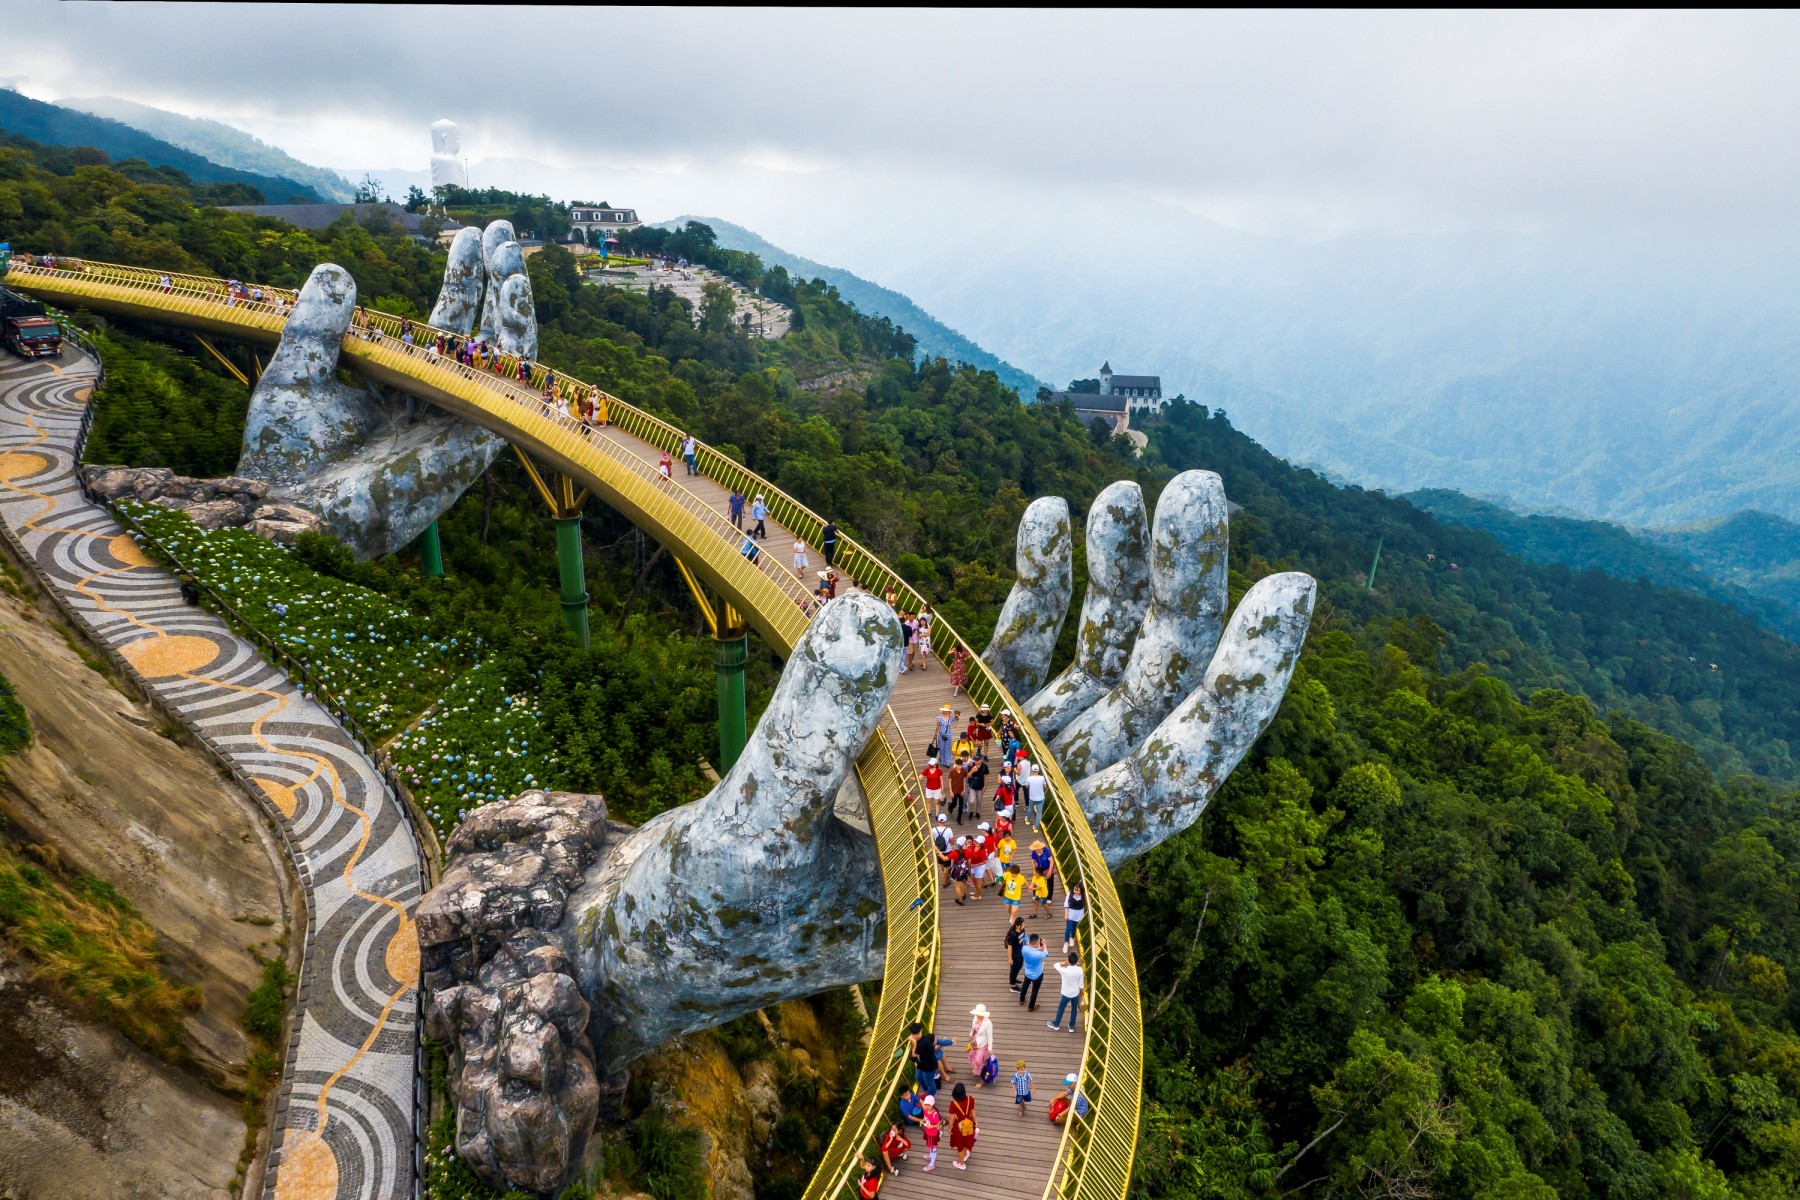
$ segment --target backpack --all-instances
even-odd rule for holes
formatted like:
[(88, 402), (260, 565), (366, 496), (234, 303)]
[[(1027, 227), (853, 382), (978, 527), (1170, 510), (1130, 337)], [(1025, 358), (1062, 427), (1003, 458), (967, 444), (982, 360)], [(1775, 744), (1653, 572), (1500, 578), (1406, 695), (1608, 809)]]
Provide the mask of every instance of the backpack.
[(948, 855), (951, 845), (949, 829), (939, 829), (936, 833), (934, 842), (939, 852)]
[(959, 856), (952, 864), (950, 868), (950, 877), (956, 881), (965, 881), (970, 875), (970, 865), (966, 859)]
[(993, 1083), (997, 1078), (999, 1067), (997, 1056), (990, 1054), (983, 1064), (980, 1071), (980, 1077), (983, 1083)]

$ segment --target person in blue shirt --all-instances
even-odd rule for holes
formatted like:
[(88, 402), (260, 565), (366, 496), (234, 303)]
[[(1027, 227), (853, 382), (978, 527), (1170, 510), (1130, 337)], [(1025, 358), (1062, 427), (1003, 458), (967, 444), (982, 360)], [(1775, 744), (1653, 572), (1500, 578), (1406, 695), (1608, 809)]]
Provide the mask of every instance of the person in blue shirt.
[(901, 1092), (898, 1099), (898, 1105), (900, 1120), (903, 1126), (920, 1126), (924, 1110), (920, 1091), (916, 1083), (908, 1089)]
[(763, 539), (767, 537), (765, 521), (770, 511), (762, 495), (758, 494), (752, 503), (750, 509), (750, 516), (754, 524), (753, 536), (759, 539)]
[(728, 501), (728, 512), (734, 526), (741, 531), (743, 527), (743, 521), (746, 499), (741, 490), (734, 487)]
[(1041, 936), (1033, 933), (1021, 951), (1023, 980), (1019, 988), (1019, 1003), (1030, 1011), (1036, 1011), (1038, 994), (1043, 980), (1044, 966), (1048, 953)]

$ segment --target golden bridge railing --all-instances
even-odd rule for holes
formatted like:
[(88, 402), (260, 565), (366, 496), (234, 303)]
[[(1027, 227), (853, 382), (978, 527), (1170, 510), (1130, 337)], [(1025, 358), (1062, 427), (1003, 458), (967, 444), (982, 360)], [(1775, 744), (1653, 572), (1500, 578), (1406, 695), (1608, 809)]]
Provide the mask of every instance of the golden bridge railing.
[[(415, 344), (400, 341), (404, 318), (358, 309), (365, 337), (346, 336), (344, 353), (425, 384), (450, 401), (449, 407), (509, 435), (521, 435), (562, 462), (572, 475), (646, 520), (704, 563), (740, 600), (766, 638), (783, 654), (791, 651), (811, 612), (807, 587), (765, 552), (754, 564), (733, 549), (743, 537), (722, 515), (622, 446), (568, 414), (565, 401), (584, 395), (605, 399), (611, 424), (671, 454), (678, 453), (682, 430), (598, 388), (559, 376), (553, 405), (520, 383), (517, 356), (497, 355), (494, 369), (469, 366), (434, 352), (437, 336), (466, 342), (466, 336), (410, 321)], [(933, 621), (933, 644), (947, 658), (960, 646), (972, 659), (967, 691), (972, 702), (1013, 709), (1032, 762), (1044, 766), (1048, 784), (1043, 828), (1067, 885), (1078, 881), (1089, 899), (1084, 945), (1088, 995), (1079, 1089), (1091, 1104), (1088, 1119), (1066, 1125), (1056, 1167), (1043, 1196), (1077, 1200), (1124, 1197), (1134, 1159), (1142, 1090), (1142, 1017), (1133, 952), (1120, 898), (1091, 829), (1048, 746), (1024, 717), (1022, 707), (969, 644), (939, 615)], [(132, 291), (139, 305), (260, 331), (268, 341), (278, 338), (293, 291), (264, 288), (271, 301), (227, 300), (222, 281), (191, 276), (169, 277), (149, 269), (63, 260), (54, 271), (15, 259), (5, 281), (69, 299), (102, 298), (109, 287)], [(818, 547), (825, 520), (753, 472), (707, 445), (699, 444), (696, 463), (706, 477), (751, 496), (762, 493), (776, 521)], [(835, 567), (862, 587), (880, 596), (892, 589), (905, 607), (921, 611), (928, 601), (871, 552), (840, 531)], [(861, 1091), (870, 1078), (867, 1066), (852, 1105), (868, 1102), (877, 1118), (891, 1091), (884, 1075), (880, 1095), (871, 1101)], [(527, 362), (525, 384), (542, 389), (547, 369)], [(891, 981), (910, 998), (912, 981), (894, 981), (891, 957), (883, 987), (885, 1000)], [(876, 823), (877, 792), (869, 791), (871, 825)], [(889, 891), (890, 940), (896, 915), (893, 891)], [(902, 800), (910, 787), (910, 774), (896, 786)], [(873, 770), (899, 771), (897, 758)], [(876, 742), (858, 763), (859, 775)], [(884, 807), (894, 799), (881, 789)]]
[(856, 768), (867, 799), (887, 902), (887, 939), (882, 994), (856, 1086), (823, 1157), (807, 1187), (803, 1200), (829, 1200), (854, 1187), (863, 1155), (892, 1118), (891, 1106), (913, 1069), (908, 1055), (895, 1056), (891, 1048), (902, 1044), (912, 1022), (931, 1028), (936, 1000), (940, 951), (939, 904), (935, 855), (926, 834), (924, 808), (910, 786), (917, 775), (891, 708)]

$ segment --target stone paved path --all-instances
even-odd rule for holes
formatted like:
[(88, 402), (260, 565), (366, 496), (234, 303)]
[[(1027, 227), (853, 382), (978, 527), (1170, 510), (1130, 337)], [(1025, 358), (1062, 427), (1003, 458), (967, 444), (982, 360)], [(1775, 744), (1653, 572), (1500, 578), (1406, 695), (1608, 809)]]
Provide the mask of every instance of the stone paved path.
[(265, 1194), (275, 1200), (396, 1200), (413, 1195), (418, 946), (411, 916), (421, 892), (421, 859), (404, 809), (348, 734), (213, 614), (183, 604), (174, 579), (152, 563), (105, 511), (84, 499), (75, 479), (75, 443), (95, 368), (73, 351), (58, 365), (0, 359), (0, 527), (61, 602), (166, 707), (255, 788), (278, 825), (305, 892), (308, 921), (297, 1011), (277, 1106), (277, 1137)]

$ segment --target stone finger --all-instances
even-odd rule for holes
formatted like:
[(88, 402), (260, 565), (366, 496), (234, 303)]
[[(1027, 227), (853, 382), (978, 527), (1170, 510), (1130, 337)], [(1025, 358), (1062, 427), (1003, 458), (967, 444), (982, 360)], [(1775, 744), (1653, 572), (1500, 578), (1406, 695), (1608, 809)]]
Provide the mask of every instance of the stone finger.
[(535, 359), (538, 351), (538, 343), (534, 304), (529, 276), (521, 273), (506, 278), (501, 284), (498, 295), (497, 342), (502, 353), (515, 354), (530, 359)]
[(1051, 737), (1104, 696), (1122, 677), (1149, 603), (1149, 529), (1142, 489), (1135, 481), (1117, 481), (1101, 491), (1089, 509), (1085, 536), (1088, 588), (1081, 615), (1075, 659), (1068, 668), (1024, 705), (1026, 714), (1042, 736)]
[(479, 335), (484, 341), (494, 342), (497, 334), (498, 301), (500, 284), (508, 275), (497, 272), (498, 263), (496, 257), (501, 247), (509, 243), (516, 243), (516, 234), (511, 221), (496, 220), (481, 231), (481, 247), (485, 276)]
[(1228, 527), (1226, 498), (1220, 476), (1210, 471), (1187, 471), (1172, 479), (1159, 498), (1150, 540), (1150, 600), (1128, 662), (1117, 684), (1086, 711), (1069, 722), (1055, 741), (1059, 763), (1069, 779), (1081, 779), (1122, 760), (1200, 682), (1218, 641), (1227, 600)]
[(1066, 616), (1072, 590), (1070, 514), (1067, 503), (1062, 497), (1040, 497), (1028, 506), (1018, 526), (1015, 565), (1016, 577), (983, 658), (1014, 696), (1034, 694), (1044, 684), (1054, 646)]
[(1111, 866), (1135, 857), (1194, 823), (1218, 788), (1269, 725), (1281, 705), (1304, 644), (1316, 598), (1316, 581), (1301, 572), (1269, 575), (1252, 587), (1238, 606), (1199, 687), (1171, 712), (1130, 757), (1076, 784), (1075, 794)]
[(450, 247), (439, 297), (430, 315), (429, 325), (466, 335), (473, 329), (479, 312), (485, 287), (486, 273), (482, 250), (481, 231), (466, 226), (457, 232)]

